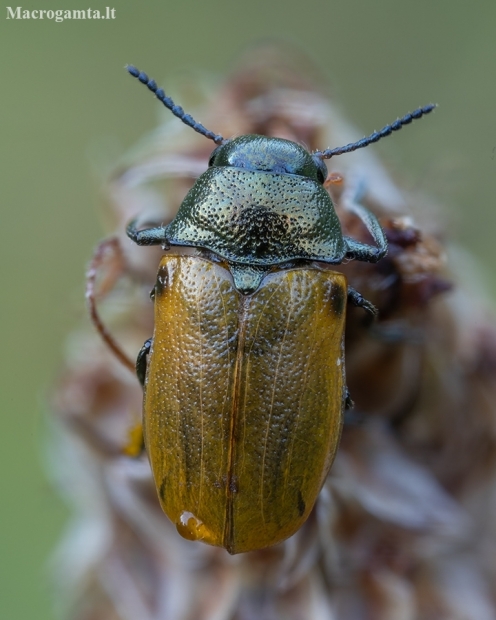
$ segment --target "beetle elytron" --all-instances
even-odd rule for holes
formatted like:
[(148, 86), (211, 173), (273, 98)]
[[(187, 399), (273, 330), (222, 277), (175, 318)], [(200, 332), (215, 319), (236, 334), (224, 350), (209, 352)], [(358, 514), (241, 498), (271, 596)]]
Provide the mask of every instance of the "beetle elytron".
[(250, 134), (228, 140), (206, 129), (178, 106), (144, 73), (129, 65), (128, 72), (147, 86), (166, 107), (193, 129), (217, 143), (206, 170), (188, 193), (172, 223), (140, 230), (135, 220), (128, 225), (127, 234), (138, 245), (184, 246), (198, 249), (196, 255), (165, 255), (161, 261), (154, 293), (155, 321), (154, 335), (142, 348), (135, 367), (144, 389), (143, 434), (162, 508), (184, 537), (223, 547), (232, 554), (269, 547), (291, 536), (307, 519), (333, 461), (341, 433), (343, 411), (350, 403), (345, 382), (343, 338), (347, 300), (374, 314), (376, 309), (346, 283), (346, 277), (329, 266), (350, 259), (377, 263), (388, 251), (384, 233), (375, 216), (363, 208), (359, 214), (377, 246), (366, 245), (343, 235), (333, 204), (323, 185), (328, 173), (324, 159), (365, 147), (433, 110), (434, 104), (420, 108), (366, 138), (343, 147), (311, 153), (292, 141)]

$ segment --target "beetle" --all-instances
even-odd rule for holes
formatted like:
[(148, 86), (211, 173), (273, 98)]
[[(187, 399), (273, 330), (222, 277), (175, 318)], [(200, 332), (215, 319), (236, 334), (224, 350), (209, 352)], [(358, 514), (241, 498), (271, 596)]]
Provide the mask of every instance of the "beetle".
[(148, 87), (164, 105), (183, 122), (216, 144), (207, 168), (186, 195), (172, 223), (141, 229), (136, 219), (127, 226), (128, 237), (140, 246), (159, 245), (168, 252), (172, 246), (196, 248), (196, 255), (166, 253), (161, 260), (154, 289), (155, 323), (153, 337), (145, 342), (135, 365), (143, 390), (143, 435), (161, 506), (184, 538), (223, 547), (232, 554), (260, 549), (279, 543), (294, 534), (309, 516), (334, 459), (340, 438), (344, 410), (352, 405), (345, 382), (344, 333), (347, 300), (375, 316), (376, 308), (347, 284), (345, 275), (331, 268), (349, 259), (375, 263), (387, 254), (387, 239), (375, 215), (360, 205), (355, 211), (371, 234), (375, 246), (344, 236), (331, 199), (323, 185), (327, 176), (326, 159), (367, 146), (432, 111), (435, 105), (424, 106), (365, 138), (342, 147), (312, 153), (290, 140), (250, 134), (227, 140), (205, 128), (171, 100), (145, 73), (130, 65), (128, 72)]

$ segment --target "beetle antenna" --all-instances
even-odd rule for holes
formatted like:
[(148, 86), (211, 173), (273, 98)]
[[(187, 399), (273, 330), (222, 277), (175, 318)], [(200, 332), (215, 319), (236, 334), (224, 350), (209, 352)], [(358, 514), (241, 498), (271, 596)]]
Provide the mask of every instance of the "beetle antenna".
[(437, 104), (429, 104), (419, 108), (397, 120), (391, 124), (387, 125), (379, 131), (374, 132), (369, 136), (362, 139), (356, 142), (332, 149), (327, 149), (323, 151), (316, 151), (313, 155), (322, 159), (329, 159), (334, 156), (348, 153), (367, 146), (378, 141), (383, 138), (389, 136), (392, 132), (400, 130), (403, 126), (411, 123), (414, 119), (418, 119), (434, 110)]
[(218, 135), (207, 129), (203, 125), (199, 123), (190, 115), (184, 112), (183, 108), (175, 104), (171, 98), (166, 95), (162, 88), (158, 88), (154, 80), (149, 78), (147, 74), (139, 70), (135, 67), (127, 64), (126, 69), (131, 75), (147, 86), (164, 105), (177, 117), (184, 123), (192, 128), (199, 133), (212, 140), (219, 145), (224, 142), (224, 138), (220, 135)]

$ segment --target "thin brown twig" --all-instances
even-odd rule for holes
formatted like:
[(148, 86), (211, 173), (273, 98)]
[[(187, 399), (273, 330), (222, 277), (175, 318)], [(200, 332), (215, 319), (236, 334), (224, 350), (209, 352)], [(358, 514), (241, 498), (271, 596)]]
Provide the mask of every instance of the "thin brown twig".
[[(125, 366), (134, 374), (135, 372), (135, 365), (123, 350), (114, 338), (109, 332), (101, 319), (97, 309), (95, 289), (96, 278), (103, 261), (108, 250), (119, 254), (121, 265), (123, 262), (122, 251), (118, 236), (112, 236), (102, 241), (97, 247), (86, 273), (86, 290), (85, 294), (88, 305), (90, 316), (92, 321), (103, 340), (118, 359)], [(112, 289), (123, 270), (122, 266), (113, 277), (111, 287)]]

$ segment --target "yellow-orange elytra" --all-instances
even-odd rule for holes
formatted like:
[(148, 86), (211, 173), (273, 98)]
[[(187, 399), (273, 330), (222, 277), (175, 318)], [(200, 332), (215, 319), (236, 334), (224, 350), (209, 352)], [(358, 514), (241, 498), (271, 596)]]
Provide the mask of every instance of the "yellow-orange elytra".
[(339, 441), (346, 393), (343, 343), (347, 295), (346, 276), (326, 268), (277, 269), (265, 277), (263, 284), (253, 295), (242, 295), (235, 289), (230, 271), (220, 264), (200, 257), (165, 255), (160, 264), (155, 292), (155, 326), (144, 392), (144, 430), (145, 442), (162, 508), (184, 537), (224, 547), (232, 554), (271, 546), (296, 533), (310, 513), (334, 458)]

